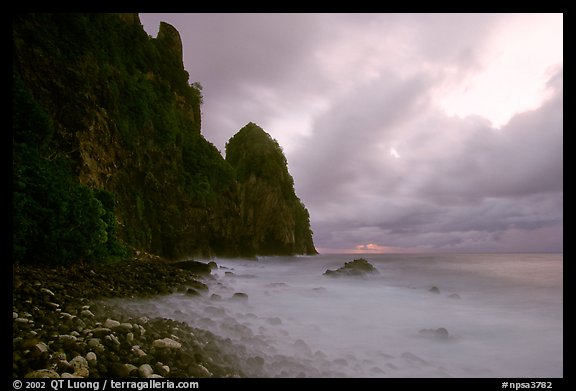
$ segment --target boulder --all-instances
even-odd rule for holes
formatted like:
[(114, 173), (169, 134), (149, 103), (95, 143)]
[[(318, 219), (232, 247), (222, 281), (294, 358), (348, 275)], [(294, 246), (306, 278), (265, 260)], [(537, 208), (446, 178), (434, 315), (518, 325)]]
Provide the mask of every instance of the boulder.
[(212, 267), (208, 264), (201, 262), (190, 260), (185, 261), (178, 261), (173, 263), (174, 266), (181, 269), (190, 271), (195, 274), (211, 274)]
[(246, 300), (248, 299), (248, 295), (246, 293), (238, 292), (236, 293), (234, 293), (231, 299), (234, 300)]
[(328, 270), (323, 274), (330, 277), (355, 276), (363, 276), (367, 274), (379, 274), (378, 270), (364, 258), (360, 258), (354, 260), (350, 262), (346, 262), (343, 266), (335, 270)]
[(428, 291), (435, 294), (439, 294), (440, 292), (439, 288), (435, 286), (431, 287)]

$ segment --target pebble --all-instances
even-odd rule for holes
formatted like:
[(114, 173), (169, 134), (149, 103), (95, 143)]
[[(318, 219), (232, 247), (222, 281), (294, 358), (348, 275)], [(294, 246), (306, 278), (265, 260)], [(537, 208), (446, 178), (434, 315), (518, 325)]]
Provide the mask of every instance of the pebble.
[(132, 324), (125, 322), (127, 323), (122, 323), (117, 326), (116, 328), (118, 332), (122, 332), (126, 333), (132, 330), (133, 328)]
[(200, 372), (202, 376), (209, 377), (213, 376), (212, 375), (212, 374), (207, 368), (200, 364), (199, 365), (198, 363), (197, 368)]
[(166, 338), (162, 339), (158, 339), (153, 342), (153, 347), (158, 348), (179, 349), (181, 348), (181, 343), (180, 343), (169, 338)]
[[(176, 272), (156, 261), (148, 269), (148, 275), (143, 279), (140, 265), (91, 265), (86, 271), (84, 265), (77, 265), (75, 272), (64, 267), (56, 269), (23, 265), (17, 266), (15, 273), (22, 283), (13, 287), (13, 377), (86, 378), (114, 376), (130, 377), (141, 376), (140, 369), (143, 365), (144, 376), (155, 378), (174, 376), (179, 377), (230, 377), (247, 376), (238, 369), (233, 369), (235, 360), (240, 362), (244, 359), (235, 353), (231, 356), (225, 354), (220, 346), (231, 346), (228, 342), (201, 329), (193, 329), (184, 323), (169, 319), (151, 318), (139, 313), (132, 313), (112, 302), (98, 301), (110, 297), (137, 297), (154, 295), (158, 292), (169, 291), (178, 285), (201, 289), (203, 285), (190, 282), (191, 276), (184, 271)], [(91, 277), (89, 272), (92, 268), (97, 271), (97, 278)]]
[(48, 347), (45, 343), (41, 342), (34, 346), (34, 347), (38, 354), (47, 353), (48, 351)]
[(162, 364), (161, 362), (157, 362), (154, 367), (155, 374), (156, 373), (160, 375), (160, 376), (165, 377), (170, 373), (170, 368), (166, 365)]
[(132, 368), (125, 364), (119, 363), (113, 363), (110, 367), (109, 371), (113, 378), (114, 377), (125, 378), (130, 376)]
[(60, 378), (60, 375), (55, 371), (51, 369), (39, 369), (41, 370), (36, 370), (28, 373), (23, 377), (25, 378)]
[(138, 373), (138, 367), (132, 364), (125, 364), (125, 365), (129, 372), (129, 375), (137, 375)]
[(138, 370), (140, 377), (145, 378), (146, 378), (153, 374), (154, 372), (152, 368), (149, 364), (144, 364), (140, 366)]
[(84, 357), (80, 356), (75, 356), (70, 362), (70, 363), (74, 369), (74, 374), (83, 377), (88, 377), (89, 373), (89, 367), (88, 362)]
[(61, 378), (83, 378), (82, 376), (74, 374), (71, 374), (67, 372), (65, 372), (60, 375)]
[(89, 365), (90, 364), (96, 363), (97, 359), (97, 357), (95, 353), (93, 352), (88, 352), (85, 357)]
[(117, 327), (120, 326), (120, 322), (115, 320), (109, 319), (108, 319), (104, 322), (103, 327), (105, 328), (112, 329)]
[(103, 337), (110, 334), (112, 329), (100, 327), (92, 330), (92, 335), (97, 338)]
[(75, 317), (71, 314), (67, 312), (60, 312), (60, 316), (61, 318), (65, 318), (66, 320), (70, 320), (74, 318)]
[(132, 345), (132, 350), (138, 357), (142, 357), (147, 356), (147, 352), (146, 354), (138, 345), (134, 345), (133, 347)]
[(59, 339), (60, 342), (65, 344), (68, 343), (73, 343), (77, 341), (77, 337), (70, 335), (59, 335), (58, 339)]
[(40, 292), (47, 294), (51, 296), (55, 296), (55, 294), (50, 290), (46, 288), (42, 288), (41, 287)]

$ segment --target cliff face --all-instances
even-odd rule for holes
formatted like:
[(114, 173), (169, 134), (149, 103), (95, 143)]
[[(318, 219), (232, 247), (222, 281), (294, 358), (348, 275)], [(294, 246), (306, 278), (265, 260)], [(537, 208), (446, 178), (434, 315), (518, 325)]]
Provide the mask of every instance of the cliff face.
[[(173, 259), (185, 256), (233, 256), (267, 250), (277, 245), (244, 246), (244, 241), (263, 244), (250, 236), (261, 231), (257, 226), (263, 219), (245, 219), (246, 199), (252, 198), (248, 183), (238, 180), (234, 169), (200, 133), (201, 87), (196, 83), (190, 85), (182, 63), (182, 42), (176, 29), (162, 22), (157, 39), (150, 38), (144, 31), (136, 14), (40, 14), (16, 16), (13, 22), (14, 47), (13, 72), (18, 91), (13, 117), (18, 124), (14, 131), (14, 171), (20, 173), (27, 161), (19, 151), (23, 148), (41, 161), (63, 160), (68, 164), (75, 180), (89, 188), (105, 190), (114, 196), (115, 215), (120, 238), (131, 246)], [(288, 210), (274, 199), (270, 203), (278, 206), (275, 217), (271, 206), (268, 218), (275, 218), (279, 227), (285, 222), (290, 228), (273, 237), (298, 253), (310, 252), (297, 244), (300, 233)], [(39, 126), (23, 121), (30, 107), (48, 118)], [(26, 177), (16, 176), (15, 183), (28, 183)], [(22, 187), (22, 200), (31, 195)], [(43, 201), (35, 197), (34, 202), (41, 205)], [(264, 194), (264, 188), (258, 188), (258, 194)]]
[(265, 131), (253, 123), (249, 123), (230, 139), (226, 146), (226, 159), (235, 170), (239, 186), (239, 202), (241, 217), (240, 243), (242, 252), (258, 254), (316, 254), (312, 239), (308, 212), (295, 193), (293, 179), (288, 171), (286, 159), (279, 144)]

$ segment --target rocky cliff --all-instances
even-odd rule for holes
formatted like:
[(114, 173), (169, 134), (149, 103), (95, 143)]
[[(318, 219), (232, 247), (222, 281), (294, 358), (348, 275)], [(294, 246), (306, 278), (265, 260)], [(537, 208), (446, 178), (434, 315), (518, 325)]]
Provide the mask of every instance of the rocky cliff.
[(294, 181), (288, 170), (286, 159), (279, 144), (267, 133), (254, 123), (249, 123), (230, 139), (226, 146), (226, 159), (235, 170), (239, 186), (239, 202), (241, 218), (240, 240), (242, 253), (267, 254), (316, 254), (313, 244), (308, 212), (294, 191)]
[[(197, 83), (189, 84), (189, 76), (182, 64), (182, 44), (178, 30), (162, 22), (157, 39), (151, 38), (143, 30), (137, 14), (37, 14), (16, 16), (13, 21), (13, 92), (14, 210), (14, 240), (21, 248), (14, 261), (33, 257), (37, 252), (28, 245), (34, 240), (36, 247), (46, 246), (48, 239), (41, 234), (47, 229), (43, 221), (69, 210), (68, 220), (98, 208), (86, 230), (98, 227), (102, 232), (98, 238), (90, 242), (92, 247), (100, 246), (117, 233), (122, 242), (136, 248), (174, 259), (186, 256), (237, 256), (261, 254), (315, 253), (306, 210), (295, 196), (284, 156), (269, 155), (279, 163), (267, 174), (287, 180), (275, 181), (259, 174), (245, 176), (243, 162), (257, 158), (248, 156), (254, 151), (260, 160), (259, 150), (243, 145), (236, 149), (238, 135), (230, 141), (231, 151), (242, 150), (243, 158), (223, 159), (218, 150), (200, 134), (201, 86)], [(42, 198), (56, 191), (48, 183), (42, 188), (32, 173), (40, 171), (39, 167), (49, 173), (51, 178), (71, 177), (87, 193), (99, 190), (110, 195), (107, 207), (97, 195), (89, 208), (79, 197), (64, 202), (65, 196), (53, 197), (50, 205)], [(255, 215), (251, 205), (265, 198), (265, 213)], [(98, 223), (112, 209), (115, 221)], [(92, 249), (86, 254), (87, 260), (96, 250)], [(51, 184), (60, 179), (49, 179)]]

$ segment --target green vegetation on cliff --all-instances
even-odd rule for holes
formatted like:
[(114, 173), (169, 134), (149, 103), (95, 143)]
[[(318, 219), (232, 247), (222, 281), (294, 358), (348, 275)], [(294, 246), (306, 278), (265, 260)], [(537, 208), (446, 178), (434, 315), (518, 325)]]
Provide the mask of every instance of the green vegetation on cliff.
[(265, 254), (316, 254), (312, 239), (312, 233), (310, 229), (309, 213), (295, 193), (293, 177), (288, 172), (287, 161), (279, 144), (267, 133), (254, 123), (249, 123), (230, 139), (226, 146), (226, 159), (235, 170), (239, 186), (241, 221), (240, 239), (242, 253)]
[[(34, 261), (64, 263), (77, 259), (89, 261), (119, 257), (124, 253), (120, 241), (132, 247), (174, 259), (186, 256), (237, 256), (265, 252), (278, 246), (246, 246), (244, 242), (257, 243), (245, 232), (259, 232), (259, 228), (246, 226), (244, 216), (245, 197), (243, 166), (230, 165), (200, 133), (201, 84), (188, 82), (189, 76), (182, 65), (182, 44), (177, 30), (165, 23), (161, 24), (157, 38), (151, 38), (145, 33), (136, 14), (31, 14), (15, 16), (13, 20), (13, 86), (14, 258), (16, 262)], [(306, 245), (283, 246), (281, 253), (307, 253), (312, 241), (307, 212), (290, 206), (294, 213), (305, 217), (304, 229), (288, 218), (286, 222), (297, 238), (309, 232)], [(281, 153), (281, 159), (263, 166), (287, 170), (285, 159)], [(293, 193), (293, 184), (288, 174), (289, 181), (280, 183), (283, 194)], [(277, 219), (284, 220), (286, 208), (280, 207)]]

